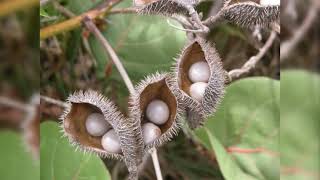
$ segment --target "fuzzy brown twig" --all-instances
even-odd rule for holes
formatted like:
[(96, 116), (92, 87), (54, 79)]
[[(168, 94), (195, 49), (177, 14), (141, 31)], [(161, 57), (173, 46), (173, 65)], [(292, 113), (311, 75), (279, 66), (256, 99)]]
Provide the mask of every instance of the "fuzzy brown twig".
[(95, 24), (93, 22), (90, 18), (90, 17), (86, 16), (88, 17), (84, 18), (84, 23), (88, 30), (93, 33), (93, 34), (99, 41), (106, 51), (110, 57), (110, 58), (117, 68), (126, 85), (128, 89), (131, 94), (135, 92), (134, 87), (128, 75), (121, 62), (121, 61), (117, 55), (114, 50), (106, 39)]
[(315, 3), (311, 5), (307, 15), (306, 16), (301, 25), (295, 32), (291, 38), (281, 43), (280, 50), (281, 48), (280, 55), (280, 61), (281, 63), (288, 59), (288, 58), (290, 55), (290, 54), (304, 37), (304, 36), (309, 30), (312, 26), (317, 17), (320, 7), (318, 6)]
[(244, 74), (248, 73), (251, 71), (267, 52), (269, 50), (277, 36), (277, 33), (274, 31), (272, 31), (268, 39), (264, 45), (255, 56), (252, 56), (240, 69), (236, 69), (232, 70), (229, 72), (229, 76), (231, 80), (238, 78)]

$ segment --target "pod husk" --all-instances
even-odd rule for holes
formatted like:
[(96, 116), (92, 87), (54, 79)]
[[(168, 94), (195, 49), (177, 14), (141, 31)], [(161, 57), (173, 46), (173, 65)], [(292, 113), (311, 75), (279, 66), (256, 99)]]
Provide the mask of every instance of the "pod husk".
[(155, 74), (148, 76), (136, 86), (136, 92), (130, 96), (130, 106), (131, 104), (130, 111), (131, 115), (134, 119), (140, 123), (140, 128), (145, 123), (149, 121), (146, 115), (146, 110), (148, 105), (151, 101), (155, 99), (159, 99), (165, 102), (168, 106), (170, 111), (169, 120), (165, 124), (161, 125), (157, 125), (161, 130), (161, 136), (152, 143), (144, 146), (145, 152), (154, 147), (158, 147), (165, 143), (169, 141), (175, 136), (176, 136), (181, 126), (181, 116), (183, 112), (181, 108), (182, 106), (177, 100), (177, 99), (173, 93), (171, 88), (168, 84), (168, 77), (167, 73), (155, 73)]
[[(189, 127), (193, 129), (198, 127), (202, 125), (207, 117), (215, 112), (220, 102), (224, 95), (225, 84), (226, 80), (226, 74), (223, 68), (221, 60), (218, 53), (213, 45), (209, 42), (201, 37), (197, 37), (195, 40), (186, 45), (179, 58), (177, 59), (173, 69), (174, 72), (171, 84), (174, 88), (174, 93), (183, 104), (187, 112), (187, 120)], [(208, 85), (205, 91), (204, 96), (201, 102), (199, 102), (191, 97), (189, 90), (192, 83), (188, 76), (188, 72), (191, 65), (199, 61), (203, 61), (204, 60), (208, 63), (210, 70), (210, 77), (208, 81)]]
[[(116, 106), (112, 102), (102, 95), (92, 90), (80, 91), (70, 95), (67, 101), (68, 106), (61, 117), (62, 121), (62, 128), (72, 144), (87, 152), (92, 152), (102, 157), (112, 158), (122, 160), (124, 160), (129, 170), (130, 174), (137, 174), (138, 166), (141, 162), (143, 149), (142, 142), (142, 136), (139, 130), (139, 124), (134, 124), (130, 118), (125, 118), (123, 114), (119, 112)], [(110, 153), (104, 150), (101, 144), (101, 137), (95, 137), (86, 132), (85, 122), (89, 114), (97, 112), (103, 114), (107, 122), (112, 126), (119, 138), (121, 148), (122, 152), (120, 154)], [(137, 178), (130, 178), (132, 179), (138, 179)]]
[(148, 0), (150, 1), (146, 1), (146, 4), (141, 6), (139, 6), (134, 3), (134, 7), (135, 5), (138, 9), (138, 13), (143, 14), (145, 14), (150, 15), (148, 14), (156, 15), (161, 14), (159, 15), (170, 16), (176, 14), (188, 14), (189, 10), (188, 11), (188, 6), (191, 7), (189, 6), (193, 7), (199, 3), (199, 0)]
[(254, 2), (242, 2), (240, 3), (235, 3), (227, 6), (223, 8), (220, 12), (224, 19), (232, 23), (234, 23), (242, 27), (244, 27), (248, 28), (257, 26), (257, 25), (261, 27), (270, 27), (272, 23), (279, 21), (280, 17), (280, 6), (273, 5), (267, 6), (263, 6)]

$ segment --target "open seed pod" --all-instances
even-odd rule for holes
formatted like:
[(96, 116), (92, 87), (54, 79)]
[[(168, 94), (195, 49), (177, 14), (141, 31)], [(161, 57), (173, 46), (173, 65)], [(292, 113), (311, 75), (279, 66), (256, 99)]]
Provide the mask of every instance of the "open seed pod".
[(138, 12), (142, 14), (161, 14), (166, 16), (170, 16), (174, 14), (186, 14), (190, 12), (190, 9), (194, 9), (192, 8), (199, 3), (199, 0), (134, 0), (133, 2), (134, 6), (138, 8)]
[[(206, 117), (215, 112), (224, 94), (225, 85), (226, 79), (226, 74), (224, 70), (218, 53), (212, 44), (203, 38), (197, 37), (194, 41), (190, 42), (185, 48), (179, 58), (178, 58), (174, 67), (174, 76), (172, 82), (169, 83), (175, 88), (173, 88), (175, 94), (185, 107), (187, 111), (187, 118), (190, 128), (194, 129), (203, 124)], [(199, 62), (207, 64), (208, 69), (208, 76), (207, 83), (202, 92), (202, 98), (197, 100), (191, 94), (190, 88), (195, 83), (191, 81), (189, 74), (190, 69), (194, 64)]]
[[(177, 134), (179, 129), (181, 125), (181, 115), (183, 112), (181, 106), (172, 92), (171, 88), (168, 84), (168, 77), (166, 73), (158, 73), (148, 76), (142, 81), (137, 85), (135, 93), (131, 95), (130, 100), (130, 112), (132, 117), (141, 124), (144, 140), (144, 148), (146, 151), (153, 147), (159, 147), (164, 143), (169, 141)], [(157, 101), (162, 101), (167, 105), (168, 109), (168, 114), (164, 113), (159, 115), (156, 111), (156, 117), (167, 117), (165, 121), (160, 124), (155, 123), (156, 127), (161, 130), (158, 135), (157, 138), (148, 143), (145, 142), (150, 138), (145, 138), (144, 129), (145, 125), (153, 122), (152, 117), (148, 115), (149, 108), (152, 109), (151, 104)]]
[[(68, 102), (68, 106), (61, 118), (63, 121), (62, 128), (72, 144), (77, 146), (82, 150), (92, 152), (97, 154), (100, 156), (124, 160), (131, 175), (133, 174), (137, 177), (132, 179), (137, 179), (138, 166), (141, 162), (143, 149), (142, 142), (142, 137), (139, 128), (140, 124), (136, 124), (130, 119), (125, 118), (123, 114), (117, 110), (117, 107), (112, 102), (102, 95), (92, 90), (84, 91), (80, 91), (70, 95), (67, 101)], [(102, 136), (92, 136), (87, 129), (86, 122), (89, 116), (94, 113), (98, 113), (103, 115), (102, 120), (107, 121), (118, 137), (121, 150), (119, 153), (113, 153), (107, 152), (102, 144)], [(97, 129), (96, 125), (95, 129)]]
[(279, 21), (280, 17), (280, 5), (270, 5), (264, 6), (257, 3), (248, 1), (249, 2), (231, 3), (232, 4), (226, 6), (219, 12), (222, 17), (226, 20), (230, 22), (234, 23), (240, 26), (249, 28), (252, 27), (258, 26), (263, 27), (269, 27), (275, 22)]

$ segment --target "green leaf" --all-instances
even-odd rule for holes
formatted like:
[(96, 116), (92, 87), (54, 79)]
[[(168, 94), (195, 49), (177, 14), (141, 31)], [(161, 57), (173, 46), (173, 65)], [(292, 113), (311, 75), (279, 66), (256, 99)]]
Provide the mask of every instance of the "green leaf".
[(7, 131), (0, 131), (0, 157), (1, 161), (0, 166), (0, 173), (1, 179), (6, 180), (35, 180), (40, 179), (40, 166), (39, 161), (33, 160), (31, 153), (27, 152), (26, 146), (23, 141), (21, 135), (15, 132), (5, 130)]
[(319, 159), (320, 149), (319, 137), (320, 127), (320, 113), (319, 109), (320, 105), (320, 76), (314, 73), (302, 71), (287, 71), (281, 72), (281, 134), (280, 138), (281, 144), (281, 179), (286, 180), (314, 180), (320, 178), (320, 163)]
[[(227, 87), (225, 97), (214, 117), (209, 118), (205, 126), (209, 132), (215, 135), (220, 142), (232, 152), (231, 156), (235, 159), (235, 161), (242, 171), (252, 176), (256, 179), (264, 179), (271, 180), (279, 178), (279, 165), (280, 167), (278, 145), (279, 141), (280, 109), (280, 85), (279, 81), (261, 77), (248, 78), (237, 81)], [(208, 136), (204, 129), (199, 129), (196, 133), (199, 139), (206, 147), (211, 148)], [(219, 157), (220, 153), (215, 155)], [(223, 172), (226, 177), (228, 175)]]
[[(178, 54), (186, 41), (186, 36), (184, 32), (176, 30), (168, 25), (166, 18), (157, 16), (146, 16), (131, 14), (112, 15), (108, 19), (109, 25), (107, 25), (103, 33), (122, 61), (131, 79), (136, 82), (140, 80), (145, 76), (151, 73), (155, 73), (157, 71), (164, 71), (169, 70)], [(93, 36), (90, 39), (91, 48), (97, 60), (98, 76), (101, 78), (105, 77), (105, 66), (108, 61), (108, 57), (105, 51), (97, 40)], [(119, 8), (131, 6), (132, 2), (130, 1), (126, 1), (117, 6)], [(120, 79), (117, 71), (115, 68), (112, 78), (118, 80)]]
[(50, 15), (42, 8), (40, 8), (40, 16), (45, 17), (50, 17)]
[(74, 147), (71, 146), (67, 138), (63, 137), (62, 136), (61, 130), (57, 123), (53, 122), (45, 122), (41, 124), (40, 132), (41, 134), (41, 142), (40, 146), (41, 150), (41, 179), (46, 180), (50, 180), (54, 179), (61, 180), (80, 179), (101, 180), (106, 180), (111, 179), (108, 171), (104, 165), (100, 158), (92, 154), (85, 153), (78, 151), (76, 151)]
[(227, 154), (226, 150), (225, 149), (221, 143), (215, 138), (207, 128), (204, 128), (206, 133), (207, 133), (211, 146), (215, 153), (220, 167), (225, 179), (230, 180), (245, 180), (243, 179), (249, 180), (253, 179), (253, 178), (243, 172), (237, 165), (233, 160), (231, 156)]

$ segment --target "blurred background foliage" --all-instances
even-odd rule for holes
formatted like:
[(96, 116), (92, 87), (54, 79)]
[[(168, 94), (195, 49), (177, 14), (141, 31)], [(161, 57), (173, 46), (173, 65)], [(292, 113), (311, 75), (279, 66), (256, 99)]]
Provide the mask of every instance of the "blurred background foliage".
[[(29, 180), (40, 179), (40, 164), (39, 160), (34, 153), (31, 145), (28, 140), (34, 133), (28, 134), (30, 132), (38, 132), (37, 127), (32, 127), (29, 132), (26, 128), (30, 123), (26, 123), (27, 117), (24, 105), (30, 102), (31, 96), (38, 92), (40, 88), (40, 79), (39, 40), (38, 29), (40, 28), (39, 15), (39, 9), (33, 0), (26, 2), (24, 8), (18, 6), (14, 7), (21, 10), (13, 13), (7, 4), (18, 4), (18, 1), (0, 1), (0, 6), (3, 11), (3, 6), (8, 7), (0, 14), (0, 102), (0, 179), (7, 180), (22, 179)], [(5, 103), (5, 97), (13, 102), (13, 107)], [(39, 140), (39, 136), (36, 136), (37, 140)]]

